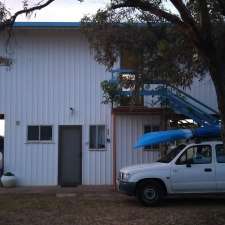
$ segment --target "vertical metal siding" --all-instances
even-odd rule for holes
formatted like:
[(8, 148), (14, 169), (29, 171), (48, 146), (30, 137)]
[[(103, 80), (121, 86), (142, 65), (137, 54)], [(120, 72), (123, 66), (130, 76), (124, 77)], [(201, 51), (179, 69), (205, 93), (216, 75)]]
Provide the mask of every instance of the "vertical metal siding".
[(160, 125), (160, 116), (154, 115), (148, 116), (134, 115), (130, 116), (120, 115), (116, 115), (116, 147), (117, 163), (116, 168), (117, 166), (117, 174), (119, 169), (123, 167), (132, 165), (136, 164), (147, 163), (155, 161), (159, 156), (159, 151), (146, 151), (133, 149), (133, 145), (137, 142), (138, 138), (144, 133), (144, 125)]
[[(107, 143), (107, 151), (88, 151), (89, 124), (106, 124), (110, 131), (111, 122), (110, 107), (101, 104), (102, 94), (100, 87), (100, 82), (105, 79), (109, 79), (111, 75), (105, 72), (105, 68), (97, 64), (91, 54), (87, 41), (77, 30), (49, 30), (24, 30), (16, 31), (10, 45), (9, 51), (14, 61), (13, 66), (9, 69), (0, 66), (0, 113), (4, 113), (6, 118), (5, 141), (5, 169), (16, 173), (20, 185), (57, 185), (58, 171), (58, 125), (82, 125), (83, 131), (83, 155), (82, 164), (83, 184), (112, 184), (112, 160), (111, 143)], [(131, 146), (143, 132), (144, 123), (158, 123), (160, 117), (156, 117), (120, 116), (117, 119), (117, 168), (133, 164), (154, 161), (158, 156), (158, 152), (134, 151)], [(26, 128), (27, 124), (53, 124), (54, 140), (52, 144), (26, 144)], [(191, 95), (212, 107), (216, 108), (217, 106), (214, 88), (210, 79), (206, 77), (202, 82), (196, 80), (193, 84), (191, 90), (185, 90)], [(0, 46), (1, 55), (5, 54), (4, 46)], [(74, 116), (70, 112), (69, 107), (73, 107), (75, 111)], [(16, 121), (20, 121), (20, 125), (16, 126)], [(2, 39), (0, 44), (6, 43)]]
[[(110, 77), (103, 66), (97, 64), (92, 56), (87, 42), (83, 36), (78, 31), (66, 30), (51, 30), (37, 31), (22, 30), (15, 33), (15, 40), (11, 42), (11, 48), (14, 52), (12, 56), (15, 62), (9, 71), (4, 67), (0, 67), (0, 112), (5, 114), (6, 118), (5, 157), (5, 169), (14, 172), (18, 178), (19, 185), (57, 185), (58, 175), (58, 125), (74, 125), (78, 124), (82, 125), (83, 131), (83, 157), (82, 161), (83, 173), (83, 184), (112, 184), (111, 157), (110, 143), (105, 151), (89, 151), (88, 147), (89, 131), (89, 124), (105, 124), (109, 130), (111, 119), (109, 106), (101, 104), (102, 97), (100, 85), (101, 81)], [(30, 144), (26, 143), (26, 128), (28, 124), (49, 124), (53, 125), (53, 143), (49, 144)], [(69, 109), (72, 106), (75, 110), (73, 116)], [(20, 122), (19, 126), (16, 125), (16, 121)], [(1, 50), (4, 51), (3, 45)]]
[(205, 104), (212, 108), (216, 110), (218, 110), (218, 106), (216, 94), (214, 85), (209, 75), (206, 75), (202, 80), (196, 79), (195, 78), (190, 88), (186, 88), (185, 91), (187, 93)]

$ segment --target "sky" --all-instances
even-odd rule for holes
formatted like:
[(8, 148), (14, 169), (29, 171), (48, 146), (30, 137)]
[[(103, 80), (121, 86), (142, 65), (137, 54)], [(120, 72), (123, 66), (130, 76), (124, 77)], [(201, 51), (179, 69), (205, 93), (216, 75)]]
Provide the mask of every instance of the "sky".
[[(33, 15), (30, 19), (24, 16), (20, 16), (17, 20), (18, 21), (67, 21), (78, 22), (84, 15), (89, 14), (93, 14), (100, 8), (104, 8), (108, 2), (109, 4), (111, 0), (85, 0), (82, 2), (77, 1), (79, 0), (55, 0), (55, 2), (54, 2), (45, 8), (35, 13), (37, 15)], [(3, 0), (8, 8), (9, 8), (11, 12), (14, 12), (20, 9), (22, 9), (22, 0)], [(41, 0), (30, 0), (31, 3), (37, 3), (41, 1)]]
[[(69, 22), (79, 22), (81, 18), (85, 15), (90, 14), (94, 14), (99, 8), (103, 8), (108, 4), (110, 3), (110, 0), (85, 0), (81, 2), (77, 0), (55, 0), (55, 2), (54, 2), (45, 8), (39, 11), (34, 14), (29, 18), (23, 15), (23, 16), (18, 17), (17, 21), (49, 21), (47, 22), (53, 21), (64, 22), (62, 21)], [(11, 13), (19, 10), (22, 9), (22, 0), (2, 0), (0, 1), (5, 2), (6, 6), (10, 9)], [(46, 3), (46, 0), (30, 0), (28, 1), (32, 4), (36, 4), (41, 1)], [(166, 5), (168, 8), (174, 10), (171, 5), (167, 1)]]

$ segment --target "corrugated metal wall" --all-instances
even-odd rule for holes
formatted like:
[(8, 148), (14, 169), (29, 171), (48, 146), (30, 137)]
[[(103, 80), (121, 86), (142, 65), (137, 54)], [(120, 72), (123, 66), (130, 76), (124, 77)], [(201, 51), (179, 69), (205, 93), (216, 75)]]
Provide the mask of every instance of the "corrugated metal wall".
[(144, 126), (147, 125), (156, 126), (160, 126), (160, 116), (154, 115), (145, 116), (143, 115), (116, 115), (116, 143), (117, 173), (118, 174), (119, 169), (123, 167), (136, 164), (147, 163), (152, 162), (157, 160), (160, 154), (159, 151), (155, 151), (147, 150), (144, 151), (140, 149), (138, 150), (134, 149), (133, 146), (137, 141), (140, 136), (144, 134)]
[[(101, 80), (108, 79), (111, 75), (106, 73), (104, 67), (97, 64), (91, 54), (87, 42), (79, 32), (75, 30), (21, 30), (15, 32), (8, 50), (15, 62), (9, 70), (5, 67), (0, 67), (0, 113), (4, 113), (6, 118), (5, 151), (5, 170), (8, 170), (16, 174), (20, 185), (57, 185), (58, 179), (58, 125), (83, 125), (83, 184), (112, 184), (111, 157), (110, 144), (108, 144), (106, 151), (88, 151), (89, 127), (90, 124), (105, 124), (110, 131), (111, 116), (109, 106), (101, 104), (102, 96), (100, 85)], [(52, 144), (30, 144), (26, 143), (26, 128), (28, 124), (30, 125), (35, 124), (39, 125), (48, 124), (53, 125), (53, 131), (54, 139)], [(69, 107), (75, 108), (74, 114), (71, 114)], [(2, 54), (5, 49), (1, 48)]]
[[(105, 72), (105, 68), (97, 64), (92, 56), (87, 42), (78, 30), (49, 30), (19, 30), (14, 33), (7, 52), (15, 61), (11, 68), (0, 67), (0, 113), (4, 113), (6, 118), (5, 157), (5, 169), (15, 173), (20, 185), (57, 185), (58, 175), (58, 125), (83, 125), (83, 157), (82, 161), (83, 173), (83, 184), (112, 184), (112, 161), (111, 142), (107, 146), (106, 151), (88, 151), (88, 129), (90, 124), (106, 124), (109, 131), (111, 131), (111, 120), (110, 107), (101, 104), (102, 96), (100, 85), (101, 80), (108, 79), (112, 76)], [(159, 117), (119, 116), (117, 120), (117, 168), (133, 164), (154, 161), (158, 156), (158, 152), (134, 151), (132, 145), (143, 132), (143, 123), (159, 123)], [(33, 124), (43, 125), (48, 124), (53, 125), (54, 142), (50, 144), (26, 144), (26, 127)], [(214, 89), (210, 80), (199, 83), (194, 83), (190, 94), (206, 103), (212, 107), (217, 107)], [(5, 47), (1, 46), (1, 55), (5, 55)], [(70, 106), (75, 109), (74, 115), (69, 111)], [(5, 44), (5, 40), (1, 40), (0, 44)]]
[(186, 88), (184, 91), (195, 98), (212, 108), (216, 110), (218, 110), (218, 107), (216, 94), (214, 85), (209, 75), (206, 75), (202, 80), (196, 79), (195, 78), (190, 88)]

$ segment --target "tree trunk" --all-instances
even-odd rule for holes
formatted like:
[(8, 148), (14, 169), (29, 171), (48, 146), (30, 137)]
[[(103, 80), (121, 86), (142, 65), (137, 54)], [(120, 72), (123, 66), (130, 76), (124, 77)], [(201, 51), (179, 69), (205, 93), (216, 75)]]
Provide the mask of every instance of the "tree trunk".
[(218, 57), (214, 57), (212, 60), (215, 62), (211, 64), (209, 68), (210, 70), (211, 75), (215, 88), (217, 96), (218, 105), (220, 114), (220, 116), (222, 123), (222, 129), (221, 131), (222, 139), (225, 147), (225, 65), (220, 58), (219, 60)]

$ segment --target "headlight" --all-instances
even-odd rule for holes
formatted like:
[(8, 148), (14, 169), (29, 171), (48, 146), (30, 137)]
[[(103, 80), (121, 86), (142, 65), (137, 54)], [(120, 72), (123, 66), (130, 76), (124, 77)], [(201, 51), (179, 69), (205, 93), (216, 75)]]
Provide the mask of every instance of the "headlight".
[(120, 172), (119, 179), (122, 181), (128, 181), (130, 177), (130, 174), (128, 173)]

